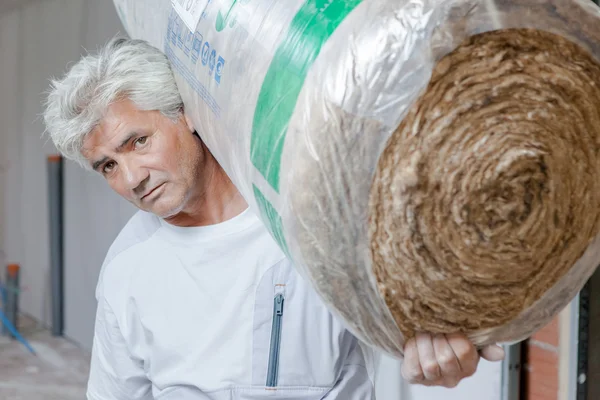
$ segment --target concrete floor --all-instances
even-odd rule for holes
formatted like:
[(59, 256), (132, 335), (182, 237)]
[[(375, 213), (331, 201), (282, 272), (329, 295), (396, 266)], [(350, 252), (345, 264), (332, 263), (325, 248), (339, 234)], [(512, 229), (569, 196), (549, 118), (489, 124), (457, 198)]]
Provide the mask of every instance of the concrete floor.
[(22, 344), (15, 340), (0, 336), (0, 400), (84, 400), (89, 367), (89, 354), (66, 339), (53, 337), (47, 330), (41, 328), (34, 322), (25, 318), (21, 318), (19, 326), (22, 333), (37, 353), (33, 356)]

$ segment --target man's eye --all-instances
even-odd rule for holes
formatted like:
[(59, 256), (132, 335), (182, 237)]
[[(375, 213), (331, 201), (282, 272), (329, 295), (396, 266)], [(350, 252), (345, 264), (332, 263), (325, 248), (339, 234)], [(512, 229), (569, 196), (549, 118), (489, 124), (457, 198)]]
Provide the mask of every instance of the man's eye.
[(111, 161), (104, 164), (103, 168), (103, 172), (105, 173), (109, 173), (110, 172), (114, 169), (116, 163)]
[(147, 143), (147, 138), (148, 137), (144, 136), (137, 139), (136, 138), (135, 144), (134, 142), (135, 147), (142, 146)]

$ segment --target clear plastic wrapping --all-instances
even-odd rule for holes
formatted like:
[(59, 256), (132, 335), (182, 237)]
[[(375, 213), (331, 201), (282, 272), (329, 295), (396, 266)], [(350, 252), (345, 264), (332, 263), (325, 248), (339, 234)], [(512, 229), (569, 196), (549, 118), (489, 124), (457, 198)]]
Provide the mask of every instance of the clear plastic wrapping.
[[(125, 27), (132, 37), (146, 39), (170, 57), (186, 108), (203, 140), (304, 277), (310, 280), (323, 299), (360, 339), (393, 355), (401, 355), (405, 338), (383, 294), (385, 282), (378, 281), (374, 273), (372, 228), (372, 192), (376, 174), (386, 174), (378, 165), (392, 136), (428, 88), (432, 75), (446, 56), (471, 37), (485, 32), (515, 28), (533, 28), (557, 34), (580, 46), (598, 61), (600, 57), (600, 9), (588, 0), (363, 0), (292, 0), (284, 2), (272, 0), (207, 0), (190, 2), (204, 10), (195, 31), (190, 31), (169, 0), (114, 0)], [(500, 324), (466, 331), (477, 344), (521, 340), (543, 326), (577, 294), (600, 260), (598, 225), (594, 222), (586, 232), (585, 249), (568, 271), (561, 274), (544, 293), (533, 299), (524, 292), (521, 311)], [(600, 197), (592, 184), (585, 193), (584, 211), (596, 222)], [(404, 169), (392, 171), (399, 185), (409, 185), (418, 160), (413, 165), (407, 157)], [(413, 294), (405, 311), (432, 306)], [(446, 284), (459, 291), (469, 288), (449, 279)], [(599, 167), (590, 155), (585, 171)], [(493, 279), (481, 280), (476, 285), (493, 287)], [(550, 173), (548, 191), (561, 189), (552, 185)], [(406, 279), (390, 273), (387, 279)], [(501, 296), (512, 296), (509, 288)], [(486, 297), (477, 299), (485, 307)], [(396, 240), (392, 231), (387, 241)]]

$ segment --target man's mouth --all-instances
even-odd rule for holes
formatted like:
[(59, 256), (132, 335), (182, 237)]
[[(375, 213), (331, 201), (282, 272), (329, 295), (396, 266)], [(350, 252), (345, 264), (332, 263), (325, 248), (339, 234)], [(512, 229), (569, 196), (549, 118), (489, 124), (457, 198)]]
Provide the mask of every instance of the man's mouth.
[(165, 184), (163, 183), (155, 187), (143, 196), (142, 195), (141, 200), (146, 200), (151, 198), (153, 194), (157, 193), (158, 189), (163, 188), (161, 187)]

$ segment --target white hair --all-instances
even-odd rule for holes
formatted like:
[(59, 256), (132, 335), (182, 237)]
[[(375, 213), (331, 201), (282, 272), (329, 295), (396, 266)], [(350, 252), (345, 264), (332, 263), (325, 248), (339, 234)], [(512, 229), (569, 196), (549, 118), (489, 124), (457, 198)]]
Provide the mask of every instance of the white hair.
[(157, 110), (175, 121), (179, 116), (184, 106), (168, 59), (162, 52), (145, 41), (122, 38), (114, 38), (97, 55), (85, 55), (61, 80), (52, 80), (43, 115), (47, 132), (58, 150), (67, 158), (75, 161), (85, 168), (90, 168), (81, 152), (84, 139), (100, 122), (110, 105), (116, 101), (126, 98), (130, 100), (141, 110)]

